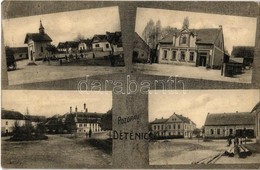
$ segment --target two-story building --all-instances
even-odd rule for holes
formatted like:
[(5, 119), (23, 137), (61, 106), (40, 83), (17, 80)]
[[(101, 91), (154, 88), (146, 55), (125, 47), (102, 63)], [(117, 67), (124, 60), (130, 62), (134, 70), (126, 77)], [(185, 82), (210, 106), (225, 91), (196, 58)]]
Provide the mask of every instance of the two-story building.
[(26, 125), (25, 124), (25, 119), (23, 114), (17, 111), (1, 109), (1, 133), (4, 134), (12, 133), (14, 129), (15, 125), (20, 126)]
[(255, 117), (255, 130), (256, 140), (259, 144), (260, 142), (260, 102), (258, 102), (254, 108), (253, 108), (251, 112)]
[(40, 22), (39, 33), (27, 33), (25, 39), (24, 43), (28, 45), (28, 54), (29, 62), (33, 62), (36, 60), (40, 60), (46, 56), (47, 56), (49, 52), (46, 49), (46, 48), (52, 41), (52, 40), (48, 34), (46, 33), (41, 21)]
[(254, 137), (255, 135), (255, 130), (254, 132), (255, 126), (255, 115), (250, 113), (251, 112), (236, 112), (234, 113), (208, 113), (205, 122), (204, 126), (205, 128), (205, 134), (204, 134), (206, 138), (225, 138), (229, 136), (242, 135), (247, 134), (247, 137)]
[(193, 136), (193, 132), (196, 127), (196, 124), (187, 117), (174, 113), (170, 117), (166, 119), (162, 118), (160, 119), (156, 119), (152, 122), (150, 123), (151, 125), (151, 129), (153, 134), (157, 136), (174, 136), (186, 138), (189, 138)]
[(159, 41), (158, 49), (159, 51), (158, 62), (162, 64), (188, 65), (193, 66), (200, 66), (210, 68), (221, 68), (223, 61), (225, 52), (224, 47), (224, 42), (222, 26), (218, 28), (213, 28), (205, 29), (207, 28), (199, 29), (191, 29), (185, 28), (181, 30), (176, 29), (175, 33), (169, 34)]

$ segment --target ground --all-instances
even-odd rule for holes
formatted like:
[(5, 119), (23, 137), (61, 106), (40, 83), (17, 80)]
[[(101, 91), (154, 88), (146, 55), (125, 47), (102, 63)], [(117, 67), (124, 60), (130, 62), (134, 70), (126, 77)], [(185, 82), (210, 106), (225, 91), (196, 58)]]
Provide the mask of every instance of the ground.
[(183, 65), (163, 64), (155, 64), (157, 63), (149, 64), (143, 64), (137, 63), (133, 65), (134, 69), (139, 73), (145, 74), (156, 75), (166, 76), (170, 76), (174, 77), (174, 76), (186, 78), (192, 78), (208, 80), (225, 81), (232, 82), (247, 83), (251, 83), (252, 75), (252, 69), (250, 70), (246, 70), (243, 74), (230, 78), (232, 77), (227, 77), (221, 76), (221, 70), (209, 69), (207, 69), (204, 67), (187, 66)]
[[(72, 62), (68, 64), (64, 62), (62, 66), (60, 65), (59, 61), (51, 61), (49, 65), (46, 61), (46, 64), (41, 61), (36, 61), (36, 65), (26, 65), (28, 64), (28, 60), (20, 60), (22, 61), (17, 61), (17, 70), (12, 71), (8, 71), (8, 75), (9, 85), (15, 85), (28, 83), (43, 82), (58, 80), (69, 79), (89, 76), (102, 75), (116, 73), (122, 73), (125, 71), (125, 67), (112, 67), (103, 63), (102, 62), (102, 66), (97, 65), (93, 64), (93, 65), (89, 64), (89, 65), (84, 64), (85, 61), (81, 62), (79, 62), (83, 60), (79, 60), (76, 64), (76, 62)], [(88, 62), (92, 62), (94, 60), (89, 59)]]
[(57, 135), (48, 135), (49, 139), (41, 141), (33, 141), (15, 142), (5, 141), (6, 137), (2, 137), (2, 142), (1, 159), (3, 168), (20, 168), (18, 169), (28, 168), (32, 169), (37, 168), (42, 168), (40, 169), (49, 168), (64, 168), (68, 169), (73, 168), (90, 168), (97, 167), (101, 168), (108, 167), (112, 164), (112, 157), (111, 153), (108, 153), (99, 148), (94, 147), (85, 141), (86, 139), (85, 137), (79, 138), (68, 138), (63, 136)]
[[(149, 142), (149, 159), (150, 165), (162, 165), (185, 164), (191, 164), (196, 161), (202, 160), (204, 158), (212, 156), (217, 154), (223, 152), (229, 148), (226, 140), (216, 140), (208, 142), (204, 142), (200, 139), (201, 140), (195, 139), (172, 139), (170, 140), (162, 140), (154, 142)], [(253, 163), (259, 163), (260, 157), (260, 150), (257, 152), (253, 152), (253, 154), (243, 159), (237, 156), (233, 157), (222, 156), (215, 164), (230, 164)]]

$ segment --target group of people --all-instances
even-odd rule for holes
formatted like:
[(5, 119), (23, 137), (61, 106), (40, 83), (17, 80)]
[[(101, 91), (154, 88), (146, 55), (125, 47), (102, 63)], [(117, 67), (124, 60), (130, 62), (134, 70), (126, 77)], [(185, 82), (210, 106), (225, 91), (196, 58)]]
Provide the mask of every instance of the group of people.
[(233, 140), (233, 138), (230, 134), (227, 140), (228, 142), (228, 146), (232, 145), (233, 142), (234, 146), (236, 146), (240, 144), (243, 144), (243, 141), (245, 145), (246, 143), (246, 138), (242, 138), (242, 137), (235, 136)]

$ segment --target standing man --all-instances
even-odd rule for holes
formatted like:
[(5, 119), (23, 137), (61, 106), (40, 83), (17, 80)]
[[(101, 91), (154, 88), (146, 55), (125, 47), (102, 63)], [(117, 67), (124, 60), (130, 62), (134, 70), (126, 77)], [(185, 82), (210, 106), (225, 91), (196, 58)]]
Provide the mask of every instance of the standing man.
[(89, 131), (89, 138), (91, 138), (92, 132), (91, 128)]

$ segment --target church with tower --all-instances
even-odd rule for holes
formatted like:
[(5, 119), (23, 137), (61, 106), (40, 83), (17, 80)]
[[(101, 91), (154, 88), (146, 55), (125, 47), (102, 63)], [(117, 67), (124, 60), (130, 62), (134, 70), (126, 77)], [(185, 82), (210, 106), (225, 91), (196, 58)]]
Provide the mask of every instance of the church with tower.
[(44, 32), (46, 31), (45, 30), (42, 24), (41, 19), (40, 22), (39, 33), (27, 33), (25, 39), (24, 43), (28, 45), (28, 54), (29, 62), (33, 62), (37, 60), (41, 60), (44, 56), (48, 55), (48, 50), (47, 52), (46, 48), (52, 41), (52, 40), (48, 34)]

